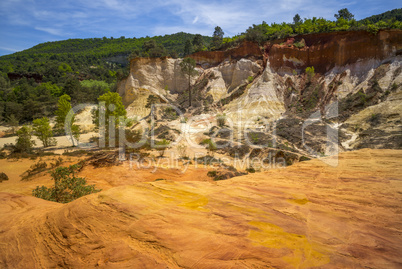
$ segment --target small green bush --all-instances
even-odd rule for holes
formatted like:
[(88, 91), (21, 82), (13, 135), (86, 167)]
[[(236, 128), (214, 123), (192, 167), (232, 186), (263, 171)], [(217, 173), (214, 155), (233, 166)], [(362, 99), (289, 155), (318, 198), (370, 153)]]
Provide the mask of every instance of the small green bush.
[(226, 124), (227, 118), (225, 114), (221, 114), (221, 115), (218, 114), (216, 118), (217, 122), (217, 124), (219, 127), (223, 127)]
[(207, 176), (210, 177), (216, 177), (217, 173), (217, 171), (215, 170), (211, 171), (208, 171)]
[(43, 161), (40, 159), (38, 162), (30, 166), (30, 168), (21, 175), (21, 180), (27, 180), (31, 177), (47, 170), (47, 163)]
[(305, 40), (294, 42), (294, 44), (293, 45), (297, 48), (301, 48), (305, 47), (305, 42), (302, 42)]
[(160, 150), (159, 153), (159, 157), (163, 157), (166, 149), (170, 146), (170, 141), (169, 141), (165, 139), (159, 141), (157, 141), (156, 144)]
[(216, 146), (215, 142), (210, 139), (204, 139), (201, 143), (203, 146), (204, 144), (208, 152), (209, 157), (210, 156), (213, 156), (215, 151), (217, 150), (217, 146)]
[(308, 80), (310, 83), (315, 74), (315, 70), (314, 67), (307, 67), (305, 70), (305, 71), (307, 75)]
[(86, 195), (93, 193), (99, 192), (101, 190), (95, 189), (95, 185), (87, 185), (85, 178), (77, 177), (76, 178), (76, 174), (82, 166), (78, 165), (71, 165), (68, 167), (59, 167), (51, 172), (52, 180), (54, 180), (54, 186), (49, 188), (44, 186), (37, 186), (32, 192), (33, 196), (43, 199), (60, 203), (67, 203)]
[(9, 180), (8, 176), (3, 172), (1, 172), (0, 175), (0, 184), (2, 181)]
[(251, 173), (255, 173), (256, 172), (254, 168), (252, 167), (248, 167), (246, 170), (246, 172)]
[(34, 145), (35, 147), (35, 142), (32, 138), (32, 134), (33, 130), (30, 126), (24, 126), (18, 130), (17, 133), (17, 137), (14, 152), (19, 153), (31, 153), (33, 150)]

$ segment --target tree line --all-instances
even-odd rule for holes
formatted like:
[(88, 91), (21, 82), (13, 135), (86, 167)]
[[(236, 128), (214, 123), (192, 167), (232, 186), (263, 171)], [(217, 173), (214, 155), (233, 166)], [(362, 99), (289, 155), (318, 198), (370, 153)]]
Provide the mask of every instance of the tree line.
[(321, 17), (305, 18), (303, 20), (299, 14), (295, 14), (292, 23), (277, 23), (267, 24), (265, 21), (258, 25), (254, 25), (248, 28), (244, 34), (223, 40), (226, 43), (234, 43), (244, 39), (251, 41), (259, 42), (261, 44), (266, 41), (284, 38), (294, 35), (302, 34), (317, 33), (340, 31), (356, 31), (363, 30), (375, 34), (381, 29), (402, 29), (402, 9), (397, 9), (378, 15), (372, 16), (368, 18), (358, 21), (354, 19), (354, 15), (345, 7), (334, 14), (335, 21), (325, 19)]

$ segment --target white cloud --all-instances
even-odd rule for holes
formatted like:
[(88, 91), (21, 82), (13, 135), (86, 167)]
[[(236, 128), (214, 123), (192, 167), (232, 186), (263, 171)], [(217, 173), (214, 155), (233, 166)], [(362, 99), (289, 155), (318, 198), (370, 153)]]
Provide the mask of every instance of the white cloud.
[(12, 52), (16, 52), (22, 50), (20, 49), (11, 48), (5, 47), (0, 47), (0, 50), (3, 50)]
[(36, 27), (33, 29), (40, 31), (41, 31), (54, 35), (61, 36), (66, 35), (62, 30), (54, 28), (44, 27)]

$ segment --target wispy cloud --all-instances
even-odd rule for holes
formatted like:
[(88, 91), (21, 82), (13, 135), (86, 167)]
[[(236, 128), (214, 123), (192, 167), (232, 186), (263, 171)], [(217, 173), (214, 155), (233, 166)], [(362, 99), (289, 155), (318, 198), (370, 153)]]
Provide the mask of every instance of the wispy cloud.
[(21, 50), (19, 49), (13, 48), (1, 47), (0, 46), (0, 50), (10, 51), (11, 52), (16, 52)]
[(43, 31), (50, 34), (58, 36), (62, 36), (66, 34), (62, 31), (63, 30), (53, 28), (45, 27), (35, 27), (34, 29), (39, 31)]

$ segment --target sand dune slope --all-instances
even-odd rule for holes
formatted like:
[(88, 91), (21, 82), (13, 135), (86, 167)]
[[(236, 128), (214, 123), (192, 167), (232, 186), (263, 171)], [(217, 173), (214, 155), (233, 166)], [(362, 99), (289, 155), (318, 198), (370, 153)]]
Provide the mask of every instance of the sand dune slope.
[(51, 268), (58, 267), (90, 268), (96, 266), (100, 268), (312, 268), (400, 268), (402, 264), (401, 248), (402, 240), (402, 151), (390, 150), (361, 150), (341, 154), (338, 167), (330, 167), (318, 160), (300, 163), (285, 169), (278, 169), (217, 182), (183, 182), (161, 181), (116, 187), (99, 193), (87, 196), (65, 205), (45, 201), (32, 197), (0, 192), (0, 268)]

